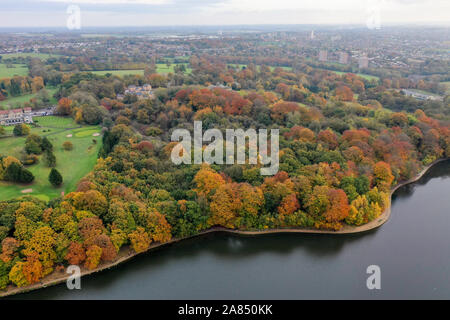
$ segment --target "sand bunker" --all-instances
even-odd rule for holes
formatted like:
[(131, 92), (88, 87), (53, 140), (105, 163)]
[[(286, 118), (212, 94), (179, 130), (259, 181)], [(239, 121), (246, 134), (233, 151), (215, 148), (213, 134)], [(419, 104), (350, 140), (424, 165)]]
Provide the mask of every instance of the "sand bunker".
[(33, 192), (33, 189), (29, 188), (31, 189), (25, 189), (20, 192), (24, 194)]
[(100, 133), (94, 133), (93, 136), (95, 137), (100, 136)]
[(72, 134), (70, 134), (66, 135), (67, 138), (71, 138), (72, 136)]

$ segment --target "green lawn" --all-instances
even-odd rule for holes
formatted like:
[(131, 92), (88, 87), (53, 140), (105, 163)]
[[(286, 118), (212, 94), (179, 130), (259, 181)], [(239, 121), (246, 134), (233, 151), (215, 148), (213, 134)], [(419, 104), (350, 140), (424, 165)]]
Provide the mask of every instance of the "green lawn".
[[(4, 200), (22, 196), (21, 191), (27, 189), (33, 190), (29, 195), (36, 196), (44, 200), (49, 200), (59, 196), (63, 190), (66, 193), (74, 191), (79, 180), (92, 170), (97, 160), (97, 155), (101, 145), (101, 136), (94, 137), (93, 133), (100, 133), (100, 127), (94, 126), (83, 126), (81, 127), (70, 118), (56, 117), (41, 117), (34, 120), (43, 127), (32, 128), (32, 132), (48, 138), (52, 143), (54, 147), (54, 152), (57, 159), (57, 164), (56, 168), (61, 172), (64, 182), (62, 186), (58, 188), (53, 188), (47, 179), (51, 169), (46, 166), (40, 157), (40, 163), (27, 167), (35, 176), (35, 181), (29, 185), (22, 185), (0, 182), (0, 200)], [(0, 154), (19, 157), (24, 147), (26, 137), (7, 137), (5, 138), (0, 138)], [(65, 151), (61, 145), (66, 141), (71, 141), (75, 148), (71, 151)], [(7, 127), (7, 132), (12, 133), (12, 127)], [(97, 144), (93, 144), (93, 139), (97, 140)], [(72, 135), (72, 137), (67, 137), (67, 135)]]
[(407, 90), (411, 91), (427, 95), (432, 96), (438, 97), (439, 96), (438, 94), (423, 90), (417, 89), (409, 89)]
[[(139, 75), (143, 76), (144, 74), (144, 70), (140, 69), (142, 70), (114, 70), (94, 71), (90, 71), (93, 73), (99, 75), (105, 75), (109, 73), (115, 75), (122, 77), (125, 75)], [(157, 73), (161, 74), (174, 73), (174, 68), (176, 64), (171, 64), (169, 68), (166, 64), (156, 64), (157, 72)], [(192, 69), (187, 67), (187, 63), (186, 66), (186, 73), (189, 74), (192, 72)]]
[[(370, 81), (371, 80), (379, 80), (379, 77), (371, 75), (359, 73), (356, 73), (356, 75)], [(337, 71), (327, 70), (335, 73), (339, 75), (344, 75), (350, 72), (345, 72)]]
[[(74, 123), (72, 118), (55, 116), (47, 116), (45, 117), (34, 117), (33, 121), (40, 126), (52, 129), (63, 129), (70, 128), (79, 127), (79, 125), (75, 123)], [(11, 128), (13, 127), (9, 127), (7, 128)]]
[[(245, 64), (228, 64), (227, 66), (235, 68), (237, 67), (240, 71), (241, 69), (242, 71), (243, 67), (247, 67), (247, 65)], [(292, 67), (285, 66), (281, 66), (280, 68), (286, 71), (292, 71)], [(269, 66), (269, 67), (272, 72), (279, 66)], [(261, 66), (258, 66), (258, 71), (260, 67)]]
[(12, 64), (13, 68), (8, 68), (6, 64), (0, 64), (0, 79), (5, 78), (11, 78), (15, 76), (26, 76), (28, 73), (28, 68), (26, 65), (16, 64)]
[(45, 60), (52, 57), (58, 57), (62, 55), (53, 54), (39, 53), (11, 53), (9, 54), (0, 54), (0, 57), (1, 55), (2, 59), (19, 58), (24, 58), (28, 57), (35, 58), (39, 58), (43, 60)]
[(140, 69), (142, 70), (114, 70), (96, 71), (90, 71), (93, 73), (99, 75), (105, 75), (109, 73), (109, 74), (116, 75), (121, 77), (125, 75), (139, 75), (143, 76), (144, 74), (144, 70)]
[[(163, 64), (159, 63), (161, 64), (156, 64), (157, 72), (157, 73), (162, 74), (174, 73), (174, 67), (178, 64), (171, 64), (168, 68), (167, 64)], [(185, 64), (186, 68), (186, 72), (184, 73), (190, 74), (192, 71), (192, 69), (187, 66), (189, 65)]]
[(447, 89), (446, 90), (446, 94), (450, 94), (450, 81), (446, 81), (448, 82), (443, 82), (441, 83), (445, 85)]
[[(6, 107), (8, 109), (13, 109), (17, 107), (19, 107), (23, 104), (30, 101), (31, 99), (35, 97), (36, 93), (32, 94), (27, 94), (19, 96), (13, 97), (9, 97), (5, 100), (0, 102), (0, 106)], [(47, 87), (46, 89), (50, 98), (50, 105), (53, 105), (57, 103), (56, 99), (52, 96), (57, 92), (57, 88), (51, 88)]]

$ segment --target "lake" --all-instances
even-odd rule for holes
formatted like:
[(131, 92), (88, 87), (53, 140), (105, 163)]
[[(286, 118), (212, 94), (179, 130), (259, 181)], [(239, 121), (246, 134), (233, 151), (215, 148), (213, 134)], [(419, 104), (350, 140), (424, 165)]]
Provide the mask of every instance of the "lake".
[[(432, 299), (450, 299), (450, 160), (435, 165), (420, 181), (400, 188), (393, 196), (391, 219), (379, 228), (362, 234), (344, 235), (278, 234), (255, 236), (242, 236), (217, 233), (188, 240), (149, 252), (113, 269), (82, 278), (82, 289), (69, 291), (64, 284), (12, 297), (16, 299)], [(381, 290), (368, 290), (366, 284), (368, 265), (378, 265), (381, 269)]]

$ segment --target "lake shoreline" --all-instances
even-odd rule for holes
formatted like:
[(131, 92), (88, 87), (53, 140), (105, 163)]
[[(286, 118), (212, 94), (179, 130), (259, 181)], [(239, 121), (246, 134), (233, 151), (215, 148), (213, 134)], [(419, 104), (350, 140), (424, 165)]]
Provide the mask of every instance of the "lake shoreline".
[[(379, 227), (389, 220), (391, 212), (391, 203), (393, 194), (401, 187), (418, 181), (435, 165), (439, 163), (450, 159), (450, 158), (443, 158), (435, 161), (423, 169), (418, 175), (411, 179), (400, 183), (393, 187), (390, 193), (390, 201), (388, 206), (380, 216), (374, 220), (364, 225), (354, 227), (346, 225), (339, 231), (319, 230), (303, 228), (295, 228), (275, 229), (259, 231), (245, 231), (228, 229), (223, 227), (214, 227), (203, 231), (195, 235), (183, 238), (173, 239), (168, 242), (152, 244), (144, 253), (158, 248), (186, 240), (217, 232), (224, 232), (234, 234), (252, 236), (256, 236), (265, 234), (294, 233), (321, 234), (352, 234), (366, 232), (375, 229)], [(57, 272), (55, 271), (40, 282), (29, 286), (19, 288), (11, 285), (6, 291), (0, 292), (0, 298), (27, 292), (63, 283), (70, 276), (64, 272)], [(86, 276), (115, 267), (135, 257), (142, 253), (136, 253), (128, 246), (121, 249), (116, 261), (108, 263), (103, 263), (93, 270), (88, 270), (82, 267), (81, 277)]]

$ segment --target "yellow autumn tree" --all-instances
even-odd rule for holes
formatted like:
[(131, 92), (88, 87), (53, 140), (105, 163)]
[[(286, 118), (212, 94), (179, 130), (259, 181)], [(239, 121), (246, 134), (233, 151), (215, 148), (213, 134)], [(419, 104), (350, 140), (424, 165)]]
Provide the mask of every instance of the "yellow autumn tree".
[(151, 241), (151, 240), (148, 234), (145, 230), (145, 229), (141, 227), (137, 227), (135, 231), (130, 234), (129, 235), (129, 239), (131, 243), (131, 246), (137, 254), (145, 251), (149, 248)]
[(222, 176), (205, 164), (197, 173), (194, 178), (194, 182), (196, 183), (196, 187), (194, 190), (197, 194), (199, 196), (209, 199), (213, 194), (220, 186), (225, 184), (225, 181)]
[(220, 225), (229, 228), (235, 228), (241, 225), (241, 218), (248, 216), (256, 216), (264, 201), (262, 190), (245, 183), (228, 183), (220, 186), (212, 197), (210, 207), (212, 215), (207, 222), (211, 225)]
[(91, 245), (86, 252), (86, 254), (85, 267), (90, 270), (92, 270), (96, 268), (100, 262), (103, 249), (96, 245)]
[(9, 280), (13, 283), (18, 287), (22, 287), (30, 284), (27, 280), (23, 272), (23, 267), (25, 263), (21, 261), (19, 261), (14, 265), (10, 271), (9, 276)]
[(25, 247), (23, 254), (29, 257), (36, 255), (42, 263), (44, 276), (52, 272), (53, 268), (54, 262), (57, 256), (54, 247), (56, 243), (56, 233), (48, 226), (44, 226), (36, 230), (30, 240), (24, 241)]

